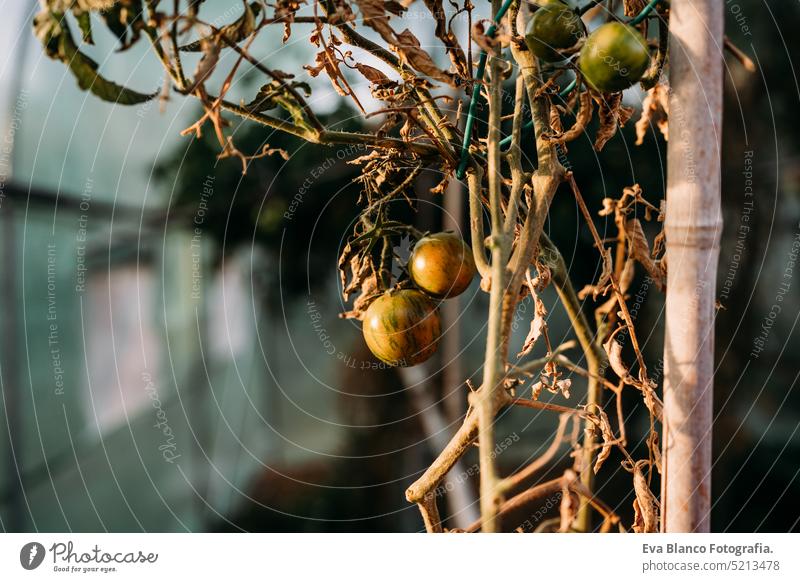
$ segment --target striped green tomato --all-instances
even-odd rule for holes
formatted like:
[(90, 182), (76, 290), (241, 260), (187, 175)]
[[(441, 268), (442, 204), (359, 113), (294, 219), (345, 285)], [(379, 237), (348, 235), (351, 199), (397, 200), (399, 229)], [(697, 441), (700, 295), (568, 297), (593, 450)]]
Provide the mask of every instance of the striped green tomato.
[(441, 332), (441, 323), (439, 311), (435, 302), (420, 291), (411, 289), (389, 291), (374, 300), (365, 313), (362, 331), (368, 347), (377, 358), (390, 365), (403, 367), (416, 365), (428, 359), (436, 352)]
[(476, 269), (471, 249), (455, 232), (445, 231), (421, 238), (416, 244), (410, 257), (408, 269), (412, 280), (417, 287), (436, 298), (451, 298), (463, 293), (469, 286), (476, 273)]

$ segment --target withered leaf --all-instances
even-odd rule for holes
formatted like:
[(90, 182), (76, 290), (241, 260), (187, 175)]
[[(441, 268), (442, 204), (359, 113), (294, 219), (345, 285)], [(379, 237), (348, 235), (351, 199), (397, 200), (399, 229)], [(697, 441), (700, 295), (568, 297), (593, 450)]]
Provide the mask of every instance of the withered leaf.
[(645, 405), (656, 420), (662, 421), (663, 415), (663, 404), (655, 392), (656, 385), (653, 381), (648, 379), (641, 387), (644, 397)]
[(325, 49), (317, 53), (314, 66), (306, 65), (303, 68), (307, 70), (310, 76), (316, 77), (324, 70), (327, 74), (331, 82), (333, 87), (340, 96), (347, 96), (349, 93), (343, 81), (342, 74), (337, 61), (332, 60), (327, 50)]
[(570, 395), (571, 379), (567, 378), (567, 379), (558, 380), (555, 384), (556, 389), (561, 392), (564, 398), (569, 399)]
[(611, 280), (613, 271), (613, 261), (610, 249), (605, 249), (602, 255), (603, 263), (603, 269), (597, 283), (593, 285), (586, 285), (578, 294), (579, 298), (583, 299), (591, 293), (594, 300), (601, 294), (605, 293)]
[(552, 136), (548, 136), (548, 140), (560, 143), (565, 143), (573, 140), (581, 136), (585, 131), (587, 126), (591, 120), (593, 111), (593, 100), (591, 94), (587, 91), (580, 93), (580, 108), (576, 117), (575, 123), (566, 131), (562, 133), (557, 133)]
[(304, 0), (277, 0), (275, 5), (274, 20), (283, 20), (284, 24), (284, 34), (282, 40), (285, 43), (291, 35), (291, 25), (294, 21), (295, 14)]
[(396, 42), (395, 34), (389, 23), (389, 15), (387, 15), (385, 6), (383, 0), (355, 0), (361, 12), (364, 24), (376, 31), (387, 43), (393, 46)]
[(653, 260), (648, 243), (639, 220), (635, 218), (626, 221), (625, 225), (630, 257), (642, 264), (659, 289), (663, 290), (665, 283), (665, 274), (662, 270), (660, 265)]
[(621, 380), (626, 381), (630, 380), (631, 378), (629, 371), (622, 359), (622, 345), (616, 341), (613, 335), (602, 345), (607, 354), (609, 359), (609, 363), (614, 371)]
[(447, 26), (446, 15), (442, 0), (424, 0), (426, 5), (436, 21), (435, 34), (442, 42), (445, 46), (449, 57), (457, 72), (462, 78), (468, 78), (470, 75), (465, 54), (458, 40), (451, 27)]
[(419, 41), (413, 33), (407, 29), (396, 35), (396, 43), (393, 48), (398, 54), (402, 62), (424, 75), (431, 78), (448, 84), (454, 87), (458, 86), (452, 74), (442, 70), (435, 64), (432, 58), (427, 52), (422, 49)]
[(596, 475), (603, 464), (609, 457), (612, 447), (616, 440), (610, 425), (608, 417), (603, 410), (598, 410), (598, 419), (601, 435), (603, 439), (603, 444), (594, 464), (593, 470)]
[(203, 49), (203, 54), (195, 69), (194, 78), (187, 90), (189, 93), (205, 83), (213, 72), (219, 60), (220, 52), (220, 45), (214, 39), (203, 39), (202, 43)]
[(574, 495), (565, 481), (562, 491), (560, 506), (560, 526), (559, 531), (563, 533), (569, 532), (577, 515), (579, 506), (577, 496)]
[(634, 517), (633, 530), (637, 533), (656, 533), (658, 530), (658, 523), (659, 505), (656, 498), (650, 489), (644, 474), (642, 467), (648, 465), (648, 461), (644, 460), (640, 460), (635, 463), (633, 467), (633, 482), (636, 498), (633, 503), (634, 511)]
[(659, 438), (659, 433), (654, 430), (650, 433), (648, 440), (648, 447), (652, 453), (655, 467), (659, 474), (663, 473), (662, 472), (662, 461), (660, 445)]
[(615, 94), (604, 95), (598, 99), (599, 105), (599, 126), (595, 141), (594, 147), (596, 151), (601, 151), (605, 145), (616, 133), (619, 127), (624, 126), (633, 113), (633, 109), (622, 106), (622, 93), (613, 93)]
[(635, 125), (636, 135), (636, 145), (641, 145), (645, 138), (647, 131), (651, 124), (655, 121), (665, 140), (668, 141), (668, 120), (669, 104), (668, 87), (664, 84), (660, 83), (649, 89), (642, 103), (642, 113)]
[(522, 349), (517, 355), (518, 359), (530, 353), (538, 339), (543, 335), (547, 333), (547, 325), (545, 317), (547, 313), (546, 307), (536, 292), (535, 286), (530, 277), (529, 271), (526, 276), (528, 289), (531, 295), (534, 309), (533, 318), (531, 322), (529, 332), (524, 342)]
[(255, 20), (262, 8), (261, 3), (257, 2), (253, 2), (250, 4), (244, 3), (244, 13), (234, 22), (224, 26), (216, 33), (183, 46), (178, 50), (188, 52), (197, 52), (201, 51), (205, 52), (204, 43), (210, 42), (225, 45), (221, 37), (231, 43), (237, 43), (248, 37), (255, 29)]
[(387, 77), (383, 72), (378, 69), (362, 63), (356, 63), (355, 66), (358, 71), (373, 85), (380, 88), (397, 84)]

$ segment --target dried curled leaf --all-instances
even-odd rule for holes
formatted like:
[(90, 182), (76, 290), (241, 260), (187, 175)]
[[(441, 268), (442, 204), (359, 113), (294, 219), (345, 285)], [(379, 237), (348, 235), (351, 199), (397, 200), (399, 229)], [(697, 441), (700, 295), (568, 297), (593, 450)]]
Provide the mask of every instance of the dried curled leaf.
[(274, 20), (282, 20), (284, 24), (284, 33), (282, 38), (282, 42), (285, 43), (289, 38), (291, 34), (291, 25), (294, 21), (294, 17), (304, 0), (277, 0), (275, 5)]
[(642, 113), (635, 125), (636, 135), (636, 145), (642, 145), (649, 127), (655, 121), (665, 140), (668, 141), (669, 90), (667, 85), (660, 83), (649, 89), (642, 103)]
[(645, 460), (640, 460), (635, 463), (633, 467), (633, 484), (636, 497), (633, 503), (634, 513), (633, 531), (637, 533), (654, 533), (658, 532), (659, 513), (659, 505), (658, 501), (650, 489), (644, 474), (643, 467), (649, 466), (649, 462)]
[(340, 317), (361, 319), (369, 304), (378, 292), (378, 279), (369, 250), (362, 247), (356, 251), (348, 242), (339, 258), (339, 270), (343, 289), (342, 294), (344, 301), (348, 301), (351, 294), (360, 291), (359, 296), (354, 302), (353, 310), (340, 314)]
[(76, 9), (82, 11), (97, 11), (111, 9), (119, 0), (49, 0), (45, 3), (49, 9), (55, 12), (65, 12), (71, 9)]
[(593, 285), (586, 285), (578, 294), (579, 298), (583, 299), (591, 293), (594, 300), (600, 295), (605, 294), (611, 281), (613, 270), (613, 261), (610, 249), (604, 249), (602, 256), (603, 262), (603, 268), (599, 279), (597, 283)]
[(655, 467), (659, 474), (662, 474), (662, 458), (661, 454), (659, 434), (657, 431), (653, 430), (648, 437), (648, 449), (651, 451)]
[(578, 513), (579, 507), (579, 500), (577, 495), (572, 492), (565, 476), (565, 482), (562, 488), (562, 492), (559, 513), (560, 511), (560, 524), (559, 531), (565, 533), (570, 531)]
[(666, 274), (661, 263), (653, 260), (648, 243), (639, 220), (635, 218), (626, 221), (625, 225), (629, 256), (643, 265), (659, 290), (663, 290), (665, 285)]
[(435, 63), (430, 55), (422, 49), (419, 40), (410, 30), (407, 29), (396, 35), (396, 42), (392, 47), (398, 54), (402, 62), (426, 76), (448, 84), (454, 87), (458, 86), (453, 75), (451, 73), (441, 70)]
[(260, 2), (253, 2), (250, 4), (244, 3), (244, 13), (234, 22), (220, 28), (218, 32), (183, 46), (179, 50), (187, 52), (197, 52), (204, 51), (203, 47), (205, 42), (224, 42), (216, 39), (223, 38), (233, 44), (238, 43), (247, 38), (255, 29), (255, 20), (262, 8)]
[(445, 12), (442, 0), (423, 0), (436, 21), (435, 34), (442, 42), (445, 46), (449, 57), (459, 76), (465, 79), (470, 76), (465, 54), (451, 26), (447, 25)]
[(602, 410), (598, 410), (597, 415), (599, 427), (603, 441), (603, 444), (594, 464), (593, 470), (595, 474), (597, 474), (605, 461), (607, 460), (610, 455), (612, 447), (617, 441), (614, 435), (607, 414)]
[(314, 66), (304, 65), (304, 69), (306, 69), (311, 77), (316, 77), (324, 70), (327, 74), (331, 82), (333, 87), (340, 96), (348, 96), (350, 93), (339, 66), (339, 61), (333, 58), (327, 48), (317, 53)]
[(564, 398), (569, 399), (570, 395), (570, 391), (572, 380), (568, 378), (566, 379), (556, 380), (555, 387), (557, 391), (561, 392)]
[(591, 120), (593, 111), (593, 100), (591, 94), (587, 91), (580, 93), (580, 108), (576, 117), (575, 123), (566, 131), (562, 133), (558, 133), (547, 137), (548, 141), (563, 143), (573, 141), (585, 132), (587, 126)]
[(378, 98), (385, 98), (386, 94), (381, 92), (389, 89), (397, 87), (398, 83), (392, 80), (378, 69), (362, 63), (356, 63), (355, 68), (371, 83), (373, 97)]
[(187, 91), (191, 92), (200, 87), (205, 83), (214, 71), (219, 60), (220, 54), (220, 45), (213, 40), (203, 39), (202, 43), (203, 49), (203, 55), (196, 66), (193, 80), (187, 88)]
[(383, 0), (355, 0), (361, 12), (364, 24), (376, 31), (387, 43), (394, 45), (396, 41), (394, 31), (389, 23), (390, 16), (386, 12), (386, 7)]
[(563, 131), (563, 126), (561, 118), (561, 111), (558, 105), (553, 104), (551, 99), (548, 98), (549, 106), (548, 105), (549, 113), (549, 117), (548, 122), (551, 132), (556, 135), (560, 135)]
[(614, 93), (614, 94), (602, 96), (598, 100), (600, 106), (599, 111), (599, 126), (594, 146), (596, 151), (601, 151), (605, 145), (616, 133), (619, 127), (623, 127), (633, 114), (633, 109), (622, 105), (622, 93)]
[(663, 421), (663, 404), (655, 392), (656, 385), (653, 381), (648, 379), (647, 381), (643, 383), (640, 387), (643, 393), (645, 405), (656, 420)]
[(522, 348), (516, 357), (520, 358), (530, 353), (538, 340), (547, 329), (547, 325), (545, 317), (547, 313), (546, 307), (542, 301), (535, 292), (531, 288), (531, 292), (534, 305), (534, 313), (533, 318), (530, 324), (530, 329)]
[(613, 370), (621, 380), (628, 382), (632, 380), (628, 368), (624, 363), (622, 359), (622, 345), (615, 340), (615, 335), (613, 335), (602, 345), (608, 356), (609, 362)]

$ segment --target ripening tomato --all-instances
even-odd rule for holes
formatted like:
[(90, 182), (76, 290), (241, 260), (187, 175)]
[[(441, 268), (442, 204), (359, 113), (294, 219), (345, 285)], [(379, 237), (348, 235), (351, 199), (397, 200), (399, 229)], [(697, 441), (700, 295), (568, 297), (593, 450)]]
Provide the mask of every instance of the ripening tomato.
[(529, 21), (526, 29), (525, 40), (530, 51), (539, 58), (552, 63), (566, 58), (558, 51), (574, 46), (579, 39), (584, 35), (585, 28), (579, 15), (567, 5), (559, 1), (555, 0), (537, 9)]
[(650, 54), (645, 40), (635, 28), (619, 22), (610, 22), (600, 27), (590, 34), (581, 51), (578, 64), (580, 70), (588, 84), (600, 92), (608, 93), (621, 91), (633, 85), (641, 79), (650, 64)]
[(438, 308), (434, 301), (418, 290), (408, 289), (387, 291), (371, 303), (366, 312), (363, 322), (362, 332), (368, 347), (377, 358), (392, 366), (412, 366), (428, 360), (436, 351), (441, 333), (441, 322)]
[(448, 231), (422, 237), (416, 244), (410, 257), (408, 269), (412, 280), (417, 287), (437, 298), (451, 298), (463, 293), (469, 286), (476, 273), (476, 269), (471, 249), (455, 232)]

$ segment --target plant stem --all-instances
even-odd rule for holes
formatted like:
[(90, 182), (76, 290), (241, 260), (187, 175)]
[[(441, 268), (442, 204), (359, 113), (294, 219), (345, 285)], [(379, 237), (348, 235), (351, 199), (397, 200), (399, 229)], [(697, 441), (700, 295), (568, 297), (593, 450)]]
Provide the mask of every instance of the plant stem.
[[(497, 393), (502, 390), (502, 382), (505, 369), (505, 356), (503, 336), (503, 307), (507, 278), (506, 268), (507, 238), (503, 223), (501, 191), (502, 173), (499, 142), (502, 111), (502, 82), (500, 66), (500, 50), (497, 46), (490, 58), (488, 141), (488, 182), (491, 222), (491, 284), (486, 346), (482, 385), (475, 397), (475, 407), (477, 412), (480, 477), (480, 500), (482, 532), (497, 532), (499, 527), (496, 517), (502, 498), (497, 485), (494, 446), (494, 421), (496, 410), (494, 405)], [(500, 0), (492, 0), (492, 12), (497, 13), (500, 7)]]
[(477, 269), (481, 277), (485, 279), (490, 276), (490, 268), (486, 258), (484, 236), (483, 207), (481, 200), (483, 168), (477, 163), (472, 170), (467, 176), (469, 197), (470, 224), (472, 247), (474, 260)]

